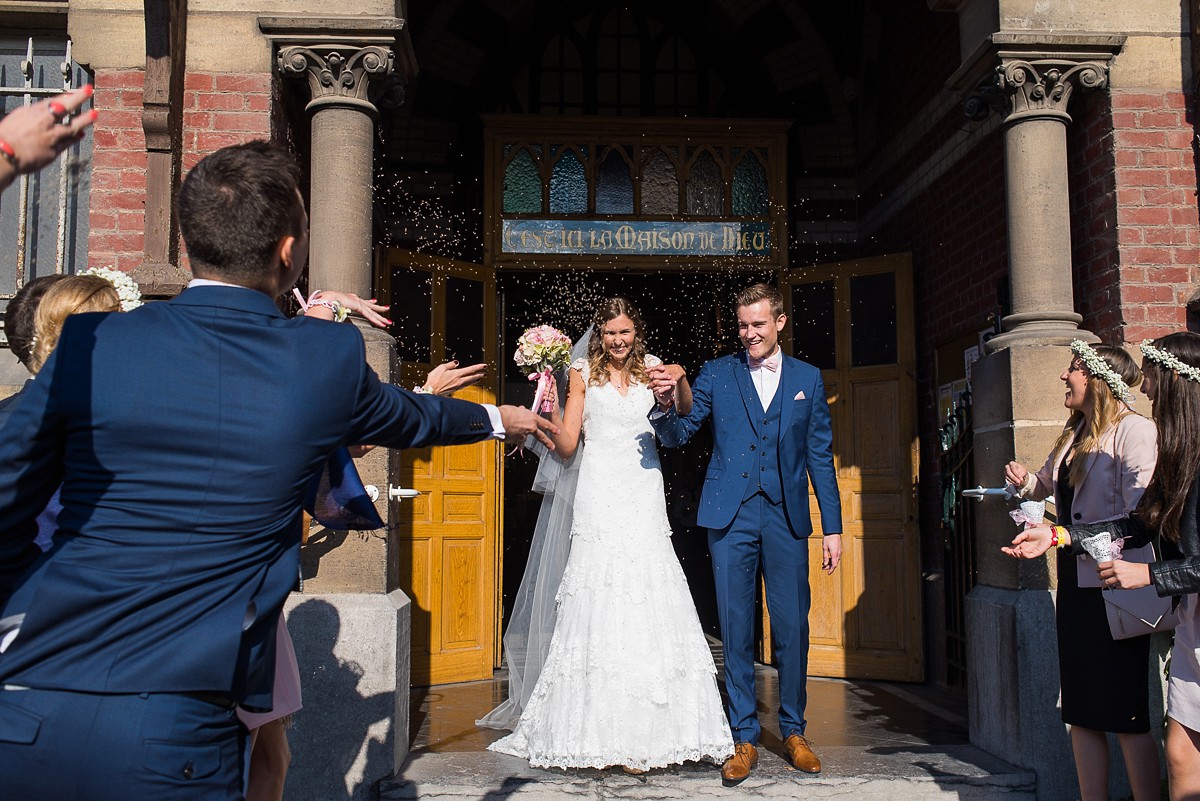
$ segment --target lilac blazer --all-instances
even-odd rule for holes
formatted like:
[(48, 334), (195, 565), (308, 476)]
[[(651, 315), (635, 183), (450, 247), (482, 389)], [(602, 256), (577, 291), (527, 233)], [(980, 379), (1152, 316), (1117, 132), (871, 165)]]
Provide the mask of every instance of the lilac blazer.
[[(1070, 520), (1059, 520), (1063, 525), (1105, 522), (1126, 516), (1136, 507), (1153, 473), (1157, 456), (1157, 433), (1155, 423), (1134, 412), (1125, 416), (1101, 436), (1098, 449), (1084, 455), (1086, 471), (1082, 480), (1075, 488)], [(1060, 467), (1072, 444), (1068, 443), (1065, 447), (1051, 454), (1044, 465), (1023, 487), (1022, 496), (1037, 500), (1053, 495)], [(1099, 587), (1094, 561), (1086, 555), (1079, 556), (1079, 586)]]

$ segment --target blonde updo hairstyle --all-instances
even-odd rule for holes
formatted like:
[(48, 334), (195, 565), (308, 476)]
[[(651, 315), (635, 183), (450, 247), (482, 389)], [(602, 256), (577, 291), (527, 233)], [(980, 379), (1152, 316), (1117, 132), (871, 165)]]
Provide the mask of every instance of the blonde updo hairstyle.
[(89, 312), (112, 312), (120, 310), (120, 297), (111, 283), (101, 277), (89, 275), (74, 275), (65, 277), (48, 288), (42, 296), (35, 312), (33, 330), (34, 338), (30, 353), (28, 368), (34, 374), (38, 373), (57, 345), (66, 319), (73, 314)]
[(633, 345), (622, 367), (622, 372), (627, 384), (638, 383), (645, 385), (649, 383), (649, 373), (645, 365), (646, 352), (645, 339), (645, 328), (639, 313), (630, 301), (622, 297), (612, 297), (602, 302), (595, 312), (593, 319), (593, 333), (588, 347), (589, 385), (600, 386), (609, 381), (609, 374), (603, 342), (603, 329), (606, 324), (617, 317), (624, 315), (632, 321), (635, 333)]

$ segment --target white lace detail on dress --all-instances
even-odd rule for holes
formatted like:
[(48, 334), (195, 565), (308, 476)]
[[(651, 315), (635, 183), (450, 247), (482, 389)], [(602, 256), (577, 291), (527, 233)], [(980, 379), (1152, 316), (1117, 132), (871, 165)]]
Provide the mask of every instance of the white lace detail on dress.
[(693, 760), (721, 761), (732, 754), (732, 741), (716, 683), (716, 670), (685, 579), (671, 543), (660, 462), (647, 415), (655, 402), (649, 387), (634, 383), (623, 397), (612, 384), (588, 387), (583, 411), (583, 434), (587, 442), (576, 491), (571, 553), (557, 594), (558, 616), (546, 663), (514, 733), (493, 744), (490, 749), (528, 758), (532, 767), (595, 768), (618, 765), (647, 769)]

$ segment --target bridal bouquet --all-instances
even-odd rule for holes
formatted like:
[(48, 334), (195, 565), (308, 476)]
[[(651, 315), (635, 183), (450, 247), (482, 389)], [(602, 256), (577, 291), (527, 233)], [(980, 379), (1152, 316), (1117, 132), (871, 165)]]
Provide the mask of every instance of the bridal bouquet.
[(544, 399), (555, 371), (569, 366), (572, 341), (560, 331), (550, 326), (543, 325), (527, 329), (518, 340), (514, 360), (531, 381), (537, 381), (537, 388), (531, 409), (535, 411), (550, 412), (553, 408)]

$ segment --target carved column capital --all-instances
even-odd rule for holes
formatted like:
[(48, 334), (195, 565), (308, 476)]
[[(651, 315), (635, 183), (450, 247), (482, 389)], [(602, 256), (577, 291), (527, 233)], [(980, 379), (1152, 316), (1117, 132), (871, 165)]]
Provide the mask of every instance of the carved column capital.
[(395, 57), (390, 48), (373, 45), (358, 47), (339, 45), (327, 45), (310, 47), (295, 45), (281, 48), (277, 55), (277, 65), (281, 75), (306, 79), (310, 88), (311, 98), (308, 106), (310, 110), (329, 105), (353, 106), (373, 114), (376, 110), (373, 100), (386, 88), (390, 88), (395, 69)]
[(1106, 88), (1108, 81), (1108, 64), (1100, 61), (1075, 61), (1059, 58), (1040, 59), (1031, 61), (1018, 58), (1003, 58), (996, 70), (996, 84), (1008, 97), (1009, 107), (1006, 123), (1029, 117), (1058, 117), (1069, 123), (1068, 105), (1075, 88), (1087, 90)]

